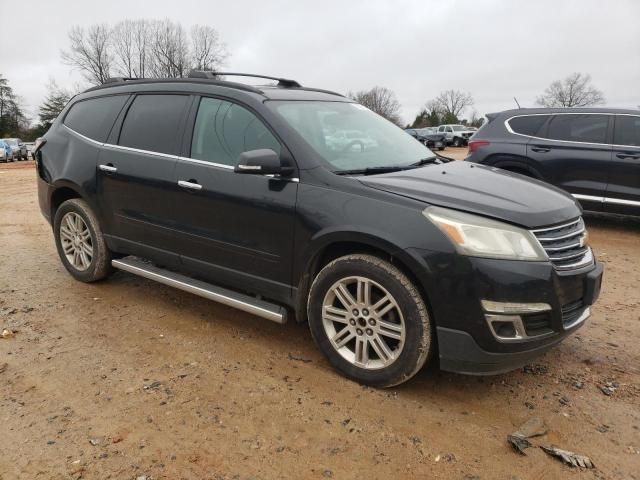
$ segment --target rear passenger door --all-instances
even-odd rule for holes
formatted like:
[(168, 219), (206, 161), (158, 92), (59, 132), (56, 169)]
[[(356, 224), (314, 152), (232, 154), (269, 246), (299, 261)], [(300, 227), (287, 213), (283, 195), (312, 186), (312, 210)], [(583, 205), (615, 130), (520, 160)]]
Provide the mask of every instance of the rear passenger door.
[(188, 106), (194, 97), (188, 95), (168, 94), (145, 94), (137, 94), (129, 103), (100, 154), (98, 161), (98, 190), (103, 216), (106, 220), (105, 231), (111, 243), (126, 252), (143, 256), (169, 265), (178, 263), (178, 257), (175, 251), (175, 229), (178, 212), (178, 191), (175, 179), (175, 169), (180, 148)]
[(571, 193), (589, 210), (602, 210), (602, 200), (604, 196), (611, 165), (610, 124), (611, 115), (599, 114), (554, 114), (539, 133), (537, 138), (532, 138), (527, 145), (527, 156), (542, 167), (545, 180)]
[(605, 199), (605, 208), (608, 212), (633, 215), (640, 215), (640, 115), (624, 115), (620, 114), (615, 116), (615, 123), (613, 141), (613, 152), (612, 161)]
[(279, 152), (285, 163), (294, 164), (288, 151), (255, 113), (244, 106), (224, 99), (203, 97), (193, 111), (194, 125), (190, 143), (178, 165), (177, 178), (183, 185), (179, 198), (181, 208), (179, 245), (183, 264), (191, 271), (212, 282), (256, 292), (277, 300), (287, 300), (291, 292), (290, 288), (294, 214), (298, 184), (295, 179), (233, 173), (241, 152), (265, 148)]

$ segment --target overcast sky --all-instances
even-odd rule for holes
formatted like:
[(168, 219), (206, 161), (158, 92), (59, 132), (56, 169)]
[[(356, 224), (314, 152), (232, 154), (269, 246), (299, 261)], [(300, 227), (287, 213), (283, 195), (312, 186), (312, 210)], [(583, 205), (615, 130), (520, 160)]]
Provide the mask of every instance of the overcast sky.
[(514, 107), (514, 95), (522, 106), (533, 106), (536, 97), (552, 81), (576, 71), (591, 74), (594, 84), (604, 92), (608, 106), (635, 108), (640, 105), (640, 0), (515, 1), (471, 0), (369, 1), (325, 0), (269, 1), (113, 0), (98, 3), (87, 0), (0, 1), (4, 18), (0, 30), (0, 71), (23, 99), (32, 117), (46, 94), (46, 85), (51, 77), (63, 86), (71, 85), (81, 77), (60, 61), (60, 50), (68, 47), (67, 32), (74, 25), (113, 23), (126, 18), (169, 18), (188, 27), (197, 23), (215, 26), (231, 54), (227, 62), (227, 70), (268, 74), (296, 79), (304, 85), (335, 90), (344, 93), (379, 85), (393, 89), (401, 103), (403, 120), (410, 122), (425, 102), (445, 89), (454, 88), (472, 93), (478, 115)]

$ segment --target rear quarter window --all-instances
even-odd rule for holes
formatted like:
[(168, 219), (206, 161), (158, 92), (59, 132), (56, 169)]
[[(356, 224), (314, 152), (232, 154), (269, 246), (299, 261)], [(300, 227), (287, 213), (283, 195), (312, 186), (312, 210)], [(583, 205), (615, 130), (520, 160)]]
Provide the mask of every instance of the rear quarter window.
[(549, 119), (550, 115), (529, 115), (525, 116), (514, 117), (507, 121), (512, 131), (519, 134), (531, 136), (536, 136), (545, 122)]
[(115, 120), (125, 103), (128, 97), (127, 95), (112, 96), (95, 98), (80, 101), (72, 105), (65, 117), (63, 123), (72, 130), (96, 141), (103, 142), (106, 140)]
[(617, 115), (616, 120), (614, 138), (614, 145), (636, 146), (640, 146), (640, 116), (626, 115)]

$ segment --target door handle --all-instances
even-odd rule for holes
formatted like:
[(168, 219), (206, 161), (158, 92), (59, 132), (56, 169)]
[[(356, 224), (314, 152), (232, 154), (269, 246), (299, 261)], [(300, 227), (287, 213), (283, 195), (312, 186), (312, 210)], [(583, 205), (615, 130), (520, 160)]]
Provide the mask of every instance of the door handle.
[(544, 153), (546, 153), (550, 151), (550, 148), (536, 147), (532, 147), (531, 150), (535, 152)]
[(178, 185), (183, 188), (194, 190), (200, 190), (202, 189), (202, 185), (201, 185), (196, 181), (192, 179), (188, 181), (180, 180), (178, 181)]
[(104, 171), (108, 173), (115, 173), (117, 172), (117, 168), (111, 164), (100, 164), (98, 168), (102, 171)]
[(640, 155), (634, 154), (629, 154), (620, 153), (616, 154), (616, 156), (621, 159), (640, 159)]

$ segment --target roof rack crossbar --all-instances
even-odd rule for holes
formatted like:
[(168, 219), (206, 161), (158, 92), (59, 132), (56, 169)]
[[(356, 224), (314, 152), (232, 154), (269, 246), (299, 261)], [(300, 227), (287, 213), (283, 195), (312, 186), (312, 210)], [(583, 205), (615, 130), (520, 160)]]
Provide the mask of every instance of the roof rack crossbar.
[(230, 72), (220, 72), (196, 70), (192, 70), (189, 74), (189, 78), (201, 78), (216, 79), (220, 76), (238, 76), (258, 78), (273, 80), (278, 81), (277, 86), (285, 88), (301, 88), (301, 86), (298, 82), (294, 80), (270, 76), (253, 74)]

